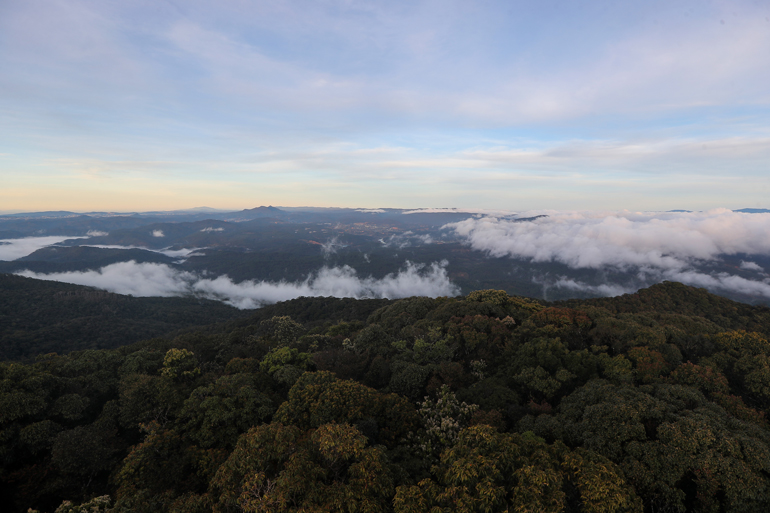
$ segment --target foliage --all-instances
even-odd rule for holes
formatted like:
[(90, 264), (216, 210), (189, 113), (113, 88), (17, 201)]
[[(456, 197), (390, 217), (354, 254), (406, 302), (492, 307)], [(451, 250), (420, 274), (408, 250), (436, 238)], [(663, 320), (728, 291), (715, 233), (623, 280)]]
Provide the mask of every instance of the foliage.
[(427, 397), (420, 406), (419, 413), (422, 419), (424, 434), (417, 439), (419, 449), (428, 457), (439, 454), (444, 449), (453, 445), (456, 441), (460, 430), (468, 424), (473, 414), (479, 406), (459, 402), (448, 386), (443, 385), (439, 391), (438, 396), (435, 401)]
[(358, 511), (375, 513), (387, 510), (393, 491), (392, 479), (386, 456), (380, 447), (367, 447), (367, 440), (357, 429), (347, 424), (330, 423), (306, 432), (279, 424), (272, 424), (255, 428), (242, 437), (229, 459), (224, 463), (212, 481), (212, 490), (219, 498), (214, 511), (226, 511), (235, 506), (246, 512), (297, 512), (301, 511), (338, 512)]
[(275, 421), (299, 426), (304, 429), (316, 428), (326, 423), (337, 422), (367, 425), (366, 432), (372, 437), (374, 442), (393, 447), (403, 437), (417, 426), (417, 416), (414, 407), (406, 399), (395, 394), (384, 394), (351, 380), (338, 380), (332, 373), (322, 372), (305, 373), (290, 390), (287, 401), (280, 406), (274, 417)]
[(260, 364), (260, 370), (273, 377), (277, 381), (290, 386), (296, 382), (296, 381), (303, 372), (311, 367), (312, 355), (308, 353), (300, 353), (296, 348), (292, 348), (281, 346), (272, 349), (263, 359)]
[(197, 365), (197, 361), (194, 354), (190, 351), (186, 349), (181, 349), (173, 348), (168, 350), (164, 358), (163, 365), (161, 372), (162, 376), (176, 380), (187, 380), (192, 379), (200, 374), (200, 369)]
[(536, 301), (524, 297), (510, 296), (503, 290), (480, 290), (469, 293), (467, 297), (467, 301), (487, 302), (504, 308), (507, 310), (515, 309), (524, 310), (528, 312), (537, 312), (543, 309), (542, 305)]
[(744, 306), (678, 284), (664, 284), (621, 298), (545, 304), (497, 291), (477, 291), (464, 298), (408, 298), (400, 301), (304, 298), (260, 309), (243, 318), (112, 349), (41, 355), (29, 362), (0, 361), (0, 492), (5, 510), (141, 512), (334, 511), (346, 512), (543, 511), (662, 511), (749, 512), (770, 509), (770, 431), (765, 415), (770, 399), (770, 319), (765, 308)]
[[(56, 509), (53, 513), (107, 513), (112, 510), (110, 507), (112, 502), (109, 495), (105, 495), (103, 496), (95, 497), (90, 500), (78, 505), (73, 504), (71, 501), (63, 501)], [(30, 509), (29, 513), (40, 513), (39, 511)]]
[(275, 410), (273, 402), (269, 396), (260, 390), (259, 381), (253, 374), (241, 373), (219, 377), (214, 383), (195, 389), (185, 401), (180, 414), (180, 421), (185, 423), (185, 430), (190, 433), (190, 437), (202, 447), (207, 448), (211, 447), (232, 448), (239, 434), (245, 432), (251, 427), (268, 421)]
[(259, 326), (259, 332), (265, 333), (268, 337), (274, 340), (281, 346), (287, 346), (295, 342), (305, 332), (305, 328), (300, 324), (295, 321), (289, 316), (275, 316), (270, 319), (261, 322)]
[(571, 451), (561, 443), (548, 445), (530, 433), (518, 434), (499, 433), (487, 426), (470, 427), (460, 433), (456, 443), (442, 452), (440, 463), (432, 469), (432, 478), (423, 480), (416, 486), (398, 486), (394, 500), (395, 512), (400, 513), (427, 511), (456, 511), (465, 513), (495, 511), (532, 511), (557, 512), (580, 505), (583, 511), (641, 511), (641, 503), (625, 481), (619, 468), (606, 459), (587, 450)]

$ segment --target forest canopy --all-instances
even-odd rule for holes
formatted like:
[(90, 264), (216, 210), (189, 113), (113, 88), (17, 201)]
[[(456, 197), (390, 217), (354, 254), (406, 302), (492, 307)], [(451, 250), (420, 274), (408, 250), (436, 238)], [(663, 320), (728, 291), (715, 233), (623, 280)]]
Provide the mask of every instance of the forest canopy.
[(770, 400), (770, 309), (736, 303), (677, 283), (665, 283), (619, 298), (546, 303), (487, 289), (456, 298), (413, 297), (396, 301), (300, 298), (239, 318), (118, 347), (39, 354), (33, 362), (0, 362), (0, 494), (8, 511), (218, 512), (305, 511), (331, 512), (678, 511), (762, 511), (770, 507), (770, 430), (765, 416)]

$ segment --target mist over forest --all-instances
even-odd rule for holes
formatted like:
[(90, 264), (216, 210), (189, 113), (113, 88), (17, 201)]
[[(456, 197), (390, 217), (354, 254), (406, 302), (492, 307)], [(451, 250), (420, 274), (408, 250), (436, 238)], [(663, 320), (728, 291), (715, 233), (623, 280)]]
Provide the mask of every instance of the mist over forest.
[(459, 295), (490, 288), (544, 300), (616, 296), (664, 281), (675, 281), (703, 288), (726, 297), (756, 305), (770, 302), (770, 240), (770, 213), (754, 209), (735, 211), (720, 209), (704, 212), (477, 212), (448, 209), (343, 209), (259, 207), (236, 212), (204, 211), (155, 212), (130, 214), (53, 212), (0, 216), (0, 272), (90, 286), (116, 293), (138, 296), (190, 296), (224, 301), (239, 308), (251, 308), (297, 297), (397, 298), (418, 295), (433, 297)]

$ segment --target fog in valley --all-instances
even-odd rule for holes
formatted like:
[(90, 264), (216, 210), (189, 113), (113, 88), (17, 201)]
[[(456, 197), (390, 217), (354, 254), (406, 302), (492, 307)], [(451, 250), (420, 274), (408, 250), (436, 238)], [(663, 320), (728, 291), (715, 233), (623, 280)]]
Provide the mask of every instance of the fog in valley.
[(192, 296), (221, 300), (239, 308), (250, 308), (298, 297), (398, 298), (412, 296), (454, 296), (485, 288), (503, 289), (510, 293), (549, 300), (622, 295), (662, 281), (678, 281), (746, 302), (770, 303), (770, 213), (717, 209), (704, 212), (565, 212), (561, 211), (479, 212), (445, 209), (404, 210), (392, 209), (283, 209), (262, 207), (241, 212), (196, 214), (89, 215), (26, 216), (20, 215), (0, 217), (0, 232), (23, 235), (0, 240), (0, 270), (31, 278), (72, 283), (135, 296)]

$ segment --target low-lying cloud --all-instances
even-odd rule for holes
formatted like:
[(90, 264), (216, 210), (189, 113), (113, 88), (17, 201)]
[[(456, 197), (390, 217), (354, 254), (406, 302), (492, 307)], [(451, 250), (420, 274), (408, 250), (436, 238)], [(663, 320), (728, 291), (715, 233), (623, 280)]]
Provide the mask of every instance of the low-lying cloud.
[(490, 217), (466, 220), (446, 225), (468, 241), (474, 249), (485, 251), (494, 257), (510, 256), (531, 259), (536, 262), (558, 261), (574, 268), (601, 268), (610, 266), (622, 269), (643, 266), (670, 269), (682, 269), (694, 260), (713, 260), (724, 254), (770, 254), (770, 214), (747, 214), (721, 209), (702, 213), (558, 213), (523, 222)]
[(546, 288), (551, 287), (561, 289), (566, 289), (572, 291), (586, 292), (594, 295), (603, 296), (616, 296), (628, 293), (635, 292), (636, 289), (610, 283), (595, 285), (588, 284), (571, 278), (561, 277), (552, 282), (541, 282), (537, 280), (532, 280), (544, 286), (544, 297), (548, 298)]
[(737, 293), (749, 296), (762, 296), (766, 298), (770, 298), (770, 279), (758, 280), (753, 280), (723, 272), (719, 273), (709, 274), (699, 272), (692, 270), (682, 272), (666, 273), (666, 278), (672, 281), (677, 281), (690, 285), (704, 288), (715, 291), (724, 291)]
[(710, 274), (691, 270), (682, 272), (678, 271), (667, 271), (659, 273), (654, 279), (647, 273), (644, 281), (637, 281), (641, 285), (633, 286), (611, 283), (605, 283), (597, 285), (589, 284), (582, 281), (562, 276), (554, 280), (542, 280), (536, 279), (532, 281), (543, 286), (543, 294), (547, 300), (548, 289), (564, 289), (574, 292), (580, 292), (598, 296), (616, 296), (628, 293), (632, 293), (651, 282), (674, 281), (701, 288), (705, 288), (717, 293), (735, 293), (747, 296), (758, 296), (770, 298), (770, 279), (758, 280), (753, 280), (743, 277), (722, 272)]
[(740, 268), (746, 270), (753, 271), (764, 272), (764, 269), (760, 266), (754, 262), (748, 261), (741, 261)]
[[(720, 270), (705, 269), (721, 263), (726, 255), (770, 255), (770, 214), (750, 214), (719, 209), (705, 212), (680, 212), (646, 213), (624, 211), (611, 213), (581, 212), (549, 212), (547, 216), (521, 221), (491, 217), (475, 218), (445, 225), (474, 249), (485, 252), (494, 257), (511, 257), (539, 263), (556, 262), (573, 269), (591, 269), (635, 275), (641, 286), (663, 280), (673, 280), (722, 292), (726, 291), (770, 298), (770, 278), (752, 279)], [(587, 284), (564, 277), (557, 277), (549, 286), (604, 295), (615, 295), (631, 290), (627, 284), (606, 283), (601, 285)], [(763, 268), (754, 262), (743, 260), (735, 271), (763, 272)]]
[(168, 248), (156, 249), (139, 246), (130, 245), (126, 246), (122, 245), (87, 244), (86, 244), (82, 244), (81, 247), (91, 247), (105, 249), (124, 249), (122, 250), (138, 249), (163, 254), (172, 258), (186, 258), (195, 255), (200, 255), (195, 252), (206, 248), (185, 248), (173, 250)]
[(394, 247), (400, 249), (412, 246), (414, 244), (429, 244), (433, 243), (433, 238), (428, 234), (416, 234), (411, 231), (407, 231), (400, 234), (396, 234), (390, 235), (387, 239), (383, 238), (379, 240), (383, 247)]
[(190, 295), (223, 301), (240, 309), (255, 308), (268, 304), (303, 296), (314, 297), (327, 296), (361, 298), (397, 298), (415, 296), (453, 296), (459, 294), (459, 288), (449, 280), (446, 270), (447, 261), (435, 262), (429, 265), (406, 262), (403, 268), (380, 279), (369, 277), (360, 278), (354, 268), (347, 266), (330, 268), (325, 267), (307, 277), (303, 282), (288, 282), (244, 281), (237, 284), (225, 275), (212, 279), (204, 278), (194, 273), (178, 270), (164, 264), (140, 263), (129, 261), (109, 265), (94, 271), (43, 274), (25, 270), (16, 274), (32, 278), (58, 281), (95, 287), (117, 293), (138, 296), (179, 296)]
[(0, 261), (10, 261), (25, 257), (40, 249), (71, 239), (87, 238), (85, 237), (61, 236), (48, 236), (44, 237), (31, 237), (16, 239), (4, 239), (0, 240)]
[(161, 230), (157, 229), (152, 231), (151, 234), (153, 237), (160, 238), (165, 236), (164, 232)]
[(328, 259), (332, 255), (336, 253), (339, 248), (345, 247), (345, 244), (339, 242), (338, 237), (335, 236), (325, 242), (326, 243), (321, 244), (321, 250), (324, 258)]

